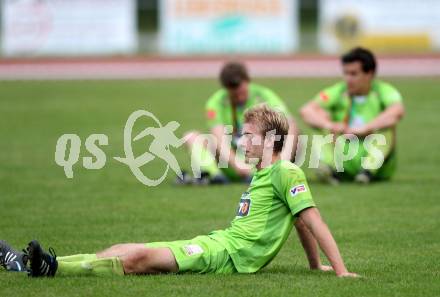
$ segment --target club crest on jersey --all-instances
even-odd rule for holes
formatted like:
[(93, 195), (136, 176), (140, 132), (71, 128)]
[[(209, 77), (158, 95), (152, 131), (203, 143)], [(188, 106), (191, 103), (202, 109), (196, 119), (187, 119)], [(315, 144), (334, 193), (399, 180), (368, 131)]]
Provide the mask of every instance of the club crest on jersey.
[(295, 196), (300, 193), (306, 192), (307, 190), (304, 184), (299, 184), (301, 185), (298, 185), (290, 189), (290, 192), (292, 196)]
[(239, 206), (237, 210), (237, 216), (240, 217), (244, 217), (248, 215), (250, 210), (251, 204), (250, 194), (248, 192), (244, 192), (240, 200)]
[(202, 247), (196, 244), (188, 244), (190, 245), (185, 245), (183, 248), (184, 252), (189, 256), (190, 256), (203, 253), (204, 252)]

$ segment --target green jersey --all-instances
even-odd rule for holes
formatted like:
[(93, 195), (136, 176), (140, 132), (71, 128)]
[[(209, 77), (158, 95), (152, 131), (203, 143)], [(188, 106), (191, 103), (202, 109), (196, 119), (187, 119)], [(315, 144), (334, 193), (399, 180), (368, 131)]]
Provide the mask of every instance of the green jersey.
[(225, 230), (212, 231), (209, 236), (223, 245), (227, 250), (238, 272), (247, 273), (256, 272), (270, 262), (280, 250), (291, 230), (296, 216), (304, 209), (315, 206), (304, 173), (299, 167), (288, 161), (278, 161), (270, 166), (256, 172), (247, 190), (241, 197), (235, 218), (232, 222), (230, 227)]
[(379, 80), (373, 80), (370, 91), (366, 96), (349, 96), (345, 82), (340, 82), (321, 91), (314, 99), (320, 106), (330, 113), (331, 119), (336, 122), (345, 122), (351, 127), (357, 127), (362, 126), (370, 122), (380, 114), (385, 109), (389, 106), (395, 103), (402, 102), (402, 98), (399, 92), (391, 85)]
[(260, 103), (265, 103), (269, 106), (282, 112), (287, 115), (289, 115), (288, 110), (284, 103), (274, 92), (267, 88), (253, 83), (249, 83), (249, 93), (248, 98), (245, 104), (241, 106), (236, 106), (235, 113), (236, 123), (234, 123), (234, 118), (229, 97), (226, 89), (221, 89), (214, 93), (208, 100), (205, 107), (208, 127), (212, 128), (218, 125), (228, 125), (235, 126), (237, 132), (241, 130), (244, 119), (244, 114), (245, 110)]
[[(332, 121), (339, 122), (345, 122), (348, 126), (353, 128), (360, 127), (374, 120), (380, 113), (393, 104), (402, 102), (402, 98), (400, 94), (394, 87), (389, 84), (379, 80), (373, 80), (369, 93), (364, 96), (350, 96), (347, 91), (347, 87), (345, 82), (340, 82), (321, 91), (314, 99), (322, 108), (329, 112)], [(396, 164), (395, 149), (395, 136), (394, 129), (389, 128), (379, 131), (386, 137), (386, 144), (379, 147), (386, 159), (380, 169), (370, 171), (376, 179), (388, 179), (394, 172)], [(362, 170), (362, 159), (368, 157), (369, 153), (362, 144), (355, 157), (348, 161), (344, 162), (344, 175), (351, 179)], [(334, 168), (334, 147), (331, 145), (326, 145), (321, 156), (323, 162)]]

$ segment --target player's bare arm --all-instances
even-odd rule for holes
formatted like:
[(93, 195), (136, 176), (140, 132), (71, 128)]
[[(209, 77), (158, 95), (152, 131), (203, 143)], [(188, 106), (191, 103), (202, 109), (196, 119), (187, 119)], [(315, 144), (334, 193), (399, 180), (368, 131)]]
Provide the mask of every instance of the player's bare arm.
[(324, 253), (331, 264), (337, 276), (342, 277), (357, 277), (357, 274), (348, 272), (343, 261), (336, 243), (328, 227), (322, 219), (319, 212), (317, 208), (313, 207), (303, 210), (299, 215), (299, 217), (307, 228), (308, 228), (313, 235), (317, 242), (319, 246)]
[(365, 136), (375, 132), (375, 131), (396, 126), (397, 124), (403, 117), (405, 112), (404, 107), (402, 103), (395, 103), (387, 108), (372, 121), (364, 126), (357, 128), (350, 128), (346, 130), (346, 134), (354, 134), (358, 136)]
[(313, 235), (304, 223), (301, 218), (297, 218), (294, 225), (301, 243), (304, 249), (306, 256), (308, 260), (310, 269), (314, 270), (315, 269), (321, 269), (321, 263), (318, 246), (317, 242)]
[(331, 122), (330, 116), (318, 103), (314, 101), (310, 101), (301, 108), (300, 113), (304, 121), (309, 125), (315, 128), (320, 129), (328, 130), (335, 134), (340, 134), (345, 130), (346, 126), (344, 123)]
[(240, 176), (245, 177), (249, 176), (251, 173), (250, 167), (243, 162), (240, 162), (240, 158), (236, 158), (236, 154), (235, 150), (231, 148), (230, 141), (224, 141), (225, 131), (225, 126), (221, 125), (218, 125), (211, 129), (212, 136), (213, 134), (218, 144), (217, 149), (217, 155), (219, 159), (227, 162), (229, 166), (231, 166)]

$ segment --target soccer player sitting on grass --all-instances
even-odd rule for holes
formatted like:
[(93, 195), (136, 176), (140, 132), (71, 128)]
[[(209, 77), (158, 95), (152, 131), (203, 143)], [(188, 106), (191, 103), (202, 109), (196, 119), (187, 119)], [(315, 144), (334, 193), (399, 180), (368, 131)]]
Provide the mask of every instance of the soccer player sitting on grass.
[[(215, 145), (205, 145), (197, 140), (200, 133), (196, 131), (189, 132), (185, 137), (187, 146), (192, 153), (192, 159), (193, 167), (200, 168), (201, 173), (199, 178), (192, 178), (186, 173), (183, 179), (177, 181), (186, 184), (203, 184), (207, 183), (220, 184), (231, 182), (249, 182), (252, 177), (253, 169), (244, 164), (244, 158), (237, 150), (237, 141), (242, 130), (244, 110), (261, 103), (266, 103), (271, 107), (281, 111), (288, 117), (290, 140), (286, 145), (282, 153), (282, 159), (291, 160), (295, 155), (298, 131), (293, 118), (284, 103), (272, 90), (252, 82), (245, 66), (241, 63), (229, 62), (224, 65), (220, 73), (220, 81), (222, 88), (214, 93), (208, 100), (205, 108), (207, 123)], [(232, 140), (228, 140), (227, 133)], [(217, 166), (225, 163), (226, 166)]]
[[(318, 177), (323, 181), (335, 184), (342, 180), (353, 180), (363, 183), (368, 183), (372, 180), (382, 180), (389, 179), (395, 171), (396, 163), (396, 126), (404, 114), (404, 109), (400, 93), (391, 85), (375, 78), (376, 68), (376, 61), (374, 56), (369, 50), (361, 48), (354, 48), (341, 58), (344, 77), (344, 81), (335, 84), (323, 90), (311, 101), (301, 109), (301, 116), (306, 123), (315, 128), (320, 129), (323, 133), (342, 134), (354, 134), (360, 139), (358, 152), (354, 158), (345, 162), (343, 166), (344, 172), (337, 172), (335, 167), (334, 144), (329, 144), (323, 147), (320, 166), (317, 171)], [(376, 169), (362, 169), (362, 159), (371, 156), (362, 143), (366, 136), (373, 133), (379, 133), (385, 136), (386, 144), (378, 147), (384, 157), (383, 165)]]
[[(255, 163), (257, 170), (248, 188), (241, 196), (235, 218), (227, 229), (214, 231), (207, 235), (198, 236), (192, 239), (168, 242), (118, 244), (95, 254), (82, 254), (56, 258), (52, 249), (50, 253), (44, 252), (37, 241), (31, 241), (26, 249), (30, 264), (30, 275), (34, 277), (89, 275), (115, 275), (194, 272), (195, 273), (253, 273), (268, 265), (280, 250), (294, 225), (308, 259), (310, 268), (325, 271), (334, 270), (337, 276), (356, 277), (355, 273), (348, 272), (341, 257), (336, 243), (329, 229), (322, 219), (313, 199), (303, 171), (298, 167), (289, 161), (281, 160), (280, 155), (285, 137), (289, 129), (287, 118), (281, 113), (275, 111), (264, 105), (258, 105), (248, 110), (244, 116), (243, 135), (238, 143), (245, 153), (245, 161)], [(322, 265), (319, 254), (318, 245), (325, 254), (331, 266)], [(12, 249), (3, 245), (2, 249), (11, 253)], [(10, 262), (4, 261), (6, 265), (12, 266)]]

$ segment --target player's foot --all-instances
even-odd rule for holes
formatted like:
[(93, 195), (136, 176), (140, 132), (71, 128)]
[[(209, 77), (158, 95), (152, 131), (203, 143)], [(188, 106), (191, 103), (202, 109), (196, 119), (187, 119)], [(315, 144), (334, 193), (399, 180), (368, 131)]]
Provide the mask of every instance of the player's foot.
[(175, 181), (176, 184), (179, 185), (189, 185), (193, 183), (193, 179), (190, 174), (186, 171), (182, 171), (182, 178), (181, 178), (178, 176)]
[(370, 171), (365, 170), (363, 171), (362, 171), (358, 174), (355, 176), (355, 180), (357, 183), (364, 184), (369, 184), (372, 180), (372, 175)]
[(206, 185), (210, 184), (210, 174), (208, 172), (204, 171), (203, 170), (200, 174), (200, 177), (193, 177), (193, 185)]
[(24, 253), (15, 251), (6, 241), (0, 240), (0, 265), (4, 267), (6, 270), (10, 271), (23, 272), (27, 271), (26, 265), (28, 261), (28, 256)]
[(219, 174), (212, 177), (210, 177), (209, 182), (211, 184), (217, 185), (221, 185), (228, 184), (229, 183), (229, 179), (225, 176), (223, 174)]
[(335, 171), (329, 166), (325, 164), (320, 163), (317, 169), (316, 170), (316, 175), (319, 181), (325, 183), (332, 185), (338, 185), (340, 181), (339, 180)]
[(225, 176), (221, 175), (211, 176), (208, 172), (204, 171), (201, 172), (199, 177), (193, 177), (187, 172), (182, 170), (182, 174), (183, 178), (177, 177), (176, 182), (176, 184), (181, 185), (198, 185), (219, 184), (225, 184), (229, 182), (227, 178)]
[(49, 254), (43, 251), (38, 241), (32, 240), (28, 245), (27, 249), (29, 257), (30, 263), (30, 270), (29, 275), (33, 277), (53, 277), (57, 270), (58, 264), (54, 250), (51, 248), (49, 248)]
[(10, 261), (5, 267), (7, 271), (14, 272), (29, 272), (28, 268), (25, 265), (24, 267), (22, 261)]

